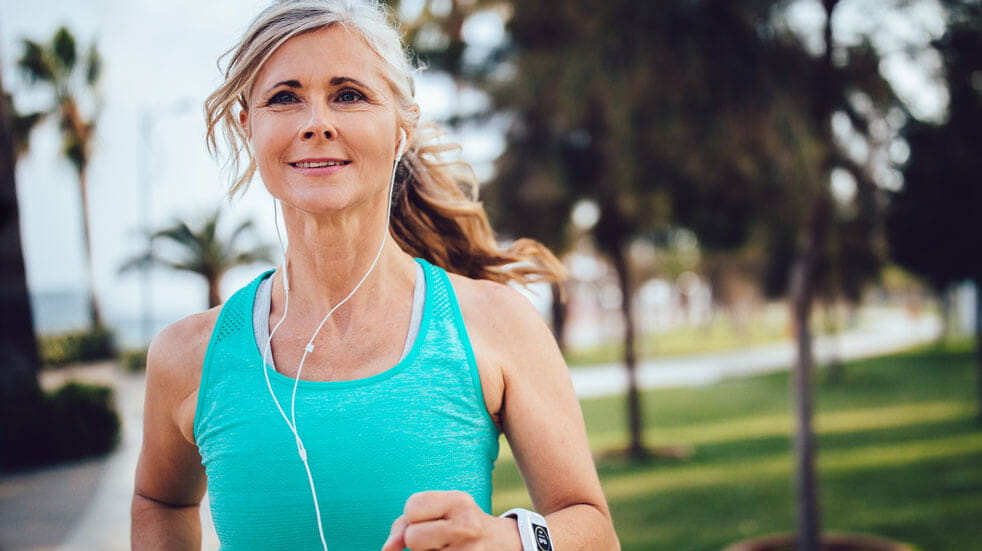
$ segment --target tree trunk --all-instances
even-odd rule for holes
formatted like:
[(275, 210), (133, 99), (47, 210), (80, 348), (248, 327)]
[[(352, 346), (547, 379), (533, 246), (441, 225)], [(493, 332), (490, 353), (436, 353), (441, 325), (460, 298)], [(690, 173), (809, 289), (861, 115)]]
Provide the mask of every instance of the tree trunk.
[(642, 459), (647, 456), (643, 441), (642, 412), (637, 375), (637, 361), (635, 335), (636, 330), (633, 311), (633, 290), (626, 253), (623, 247), (618, 246), (611, 248), (610, 253), (613, 261), (622, 295), (621, 307), (624, 324), (624, 361), (628, 377), (627, 399), (630, 440), (627, 454), (633, 459)]
[(938, 341), (945, 342), (952, 333), (951, 321), (953, 308), (952, 293), (952, 286), (950, 284), (936, 290), (939, 302), (939, 306), (942, 326)]
[(216, 278), (208, 278), (208, 296), (209, 308), (212, 308), (221, 304), (222, 302), (220, 291), (220, 280)]
[(977, 392), (979, 412), (978, 413), (978, 421), (982, 425), (982, 278), (976, 278), (973, 282), (975, 286), (975, 333), (976, 353), (977, 375)]
[(797, 257), (792, 272), (791, 293), (797, 348), (797, 358), (792, 381), (797, 429), (795, 441), (796, 459), (796, 484), (798, 495), (798, 515), (799, 551), (819, 551), (820, 515), (815, 462), (816, 449), (812, 421), (811, 376), (814, 364), (811, 329), (809, 324), (815, 290), (815, 274), (819, 256), (824, 247), (831, 199), (824, 193), (820, 193), (813, 206), (806, 245)]
[(826, 327), (826, 333), (825, 337), (828, 343), (826, 365), (825, 369), (827, 381), (832, 384), (839, 384), (843, 382), (845, 378), (845, 366), (841, 359), (839, 351), (841, 328), (836, 310), (836, 305), (832, 297), (822, 301), (823, 310)]
[(567, 344), (565, 336), (565, 331), (567, 323), (568, 311), (568, 300), (564, 300), (566, 296), (563, 290), (564, 282), (555, 282), (551, 284), (552, 300), (551, 308), (552, 318), (552, 327), (554, 336), (561, 352), (565, 354), (567, 348)]
[(12, 107), (7, 102), (7, 96), (0, 81), (0, 314), (0, 406), (0, 465), (6, 464), (5, 450), (22, 440), (21, 420), (30, 416), (37, 406), (40, 396), (38, 381), (39, 355), (34, 330), (22, 248), (15, 179), (15, 142), (11, 127)]
[[(791, 293), (797, 348), (797, 359), (792, 379), (797, 428), (795, 440), (796, 460), (796, 485), (798, 497), (798, 551), (820, 551), (821, 524), (815, 461), (816, 449), (812, 421), (811, 375), (814, 364), (812, 338), (809, 324), (816, 286), (816, 273), (820, 258), (823, 253), (832, 204), (828, 188), (828, 166), (823, 166), (810, 183), (814, 192), (811, 201), (805, 244), (796, 257), (792, 270)], [(831, 19), (838, 0), (823, 0), (825, 15), (822, 73), (817, 82), (814, 104), (814, 121), (829, 149), (835, 148), (831, 128), (831, 120), (834, 85), (834, 72), (832, 62), (833, 41)]]
[(104, 325), (97, 297), (96, 290), (91, 242), (90, 221), (90, 217), (87, 194), (88, 196), (86, 168), (82, 167), (78, 172), (82, 211), (83, 233), (83, 238), (87, 268), (89, 288), (88, 304), (89, 306), (90, 326), (95, 329)]

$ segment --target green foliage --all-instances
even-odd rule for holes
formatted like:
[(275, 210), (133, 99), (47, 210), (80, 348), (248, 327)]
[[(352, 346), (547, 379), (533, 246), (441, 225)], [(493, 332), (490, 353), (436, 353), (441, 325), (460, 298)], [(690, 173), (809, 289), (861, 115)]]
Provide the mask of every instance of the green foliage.
[(132, 349), (123, 351), (120, 353), (119, 360), (121, 365), (126, 371), (136, 373), (145, 371), (147, 358), (147, 349)]
[(53, 38), (52, 45), (52, 50), (55, 62), (64, 70), (70, 70), (75, 66), (76, 60), (76, 49), (75, 40), (72, 34), (65, 27), (61, 27), (56, 32)]
[[(973, 348), (968, 340), (848, 364), (846, 385), (819, 385), (816, 389), (816, 423), (819, 448), (820, 493), (826, 530), (867, 532), (911, 543), (922, 549), (977, 549), (982, 541), (982, 455), (982, 434), (974, 417), (973, 380)], [(647, 440), (663, 445), (680, 444), (695, 447), (695, 455), (684, 461), (627, 462), (608, 453), (626, 443), (624, 398), (616, 397), (583, 401), (583, 410), (601, 478), (624, 551), (717, 551), (733, 541), (794, 528), (791, 443), (792, 425), (787, 373), (727, 381), (704, 387), (657, 390), (645, 393)], [(530, 504), (509, 451), (504, 445), (495, 473), (495, 511)]]
[(71, 382), (54, 391), (30, 400), (24, 400), (19, 411), (5, 412), (5, 424), (2, 436), (2, 458), (0, 468), (11, 469), (37, 466), (105, 454), (115, 447), (119, 439), (120, 421), (114, 407), (112, 388)]
[(22, 53), (16, 64), (27, 81), (40, 88), (49, 88), (54, 95), (52, 105), (43, 113), (58, 118), (62, 139), (62, 153), (73, 165), (82, 179), (92, 154), (91, 149), (95, 127), (95, 117), (86, 118), (80, 110), (79, 105), (82, 95), (93, 95), (101, 72), (101, 58), (93, 42), (88, 50), (83, 64), (79, 59), (76, 41), (72, 33), (65, 27), (60, 27), (53, 36), (49, 44), (44, 44), (28, 39), (22, 41)]
[(910, 159), (904, 170), (904, 187), (892, 194), (887, 225), (892, 255), (899, 264), (925, 277), (938, 289), (965, 278), (982, 281), (982, 257), (976, 253), (982, 246), (982, 238), (976, 206), (982, 202), (982, 188), (979, 184), (979, 175), (982, 171), (982, 157), (978, 153), (978, 144), (982, 142), (982, 100), (979, 78), (982, 71), (982, 6), (978, 2), (947, 2), (951, 24), (945, 36), (935, 44), (943, 62), (949, 99), (948, 120), (940, 126), (912, 120), (905, 129), (906, 139), (910, 147)]
[[(92, 154), (98, 109), (97, 83), (101, 70), (101, 59), (94, 43), (88, 49), (84, 60), (80, 60), (75, 38), (66, 27), (60, 27), (54, 34), (49, 43), (44, 44), (28, 39), (22, 40), (22, 51), (17, 61), (17, 65), (26, 81), (32, 85), (32, 92), (51, 93), (51, 101), (41, 112), (17, 119), (16, 147), (18, 156), (27, 150), (30, 133), (42, 120), (51, 117), (57, 120), (61, 136), (61, 154), (76, 170), (82, 199), (87, 197), (86, 173)], [(94, 286), (90, 278), (89, 300), (90, 308), (90, 326), (99, 327), (102, 323)], [(86, 216), (83, 220), (86, 251), (91, 251), (91, 240), (90, 221)], [(79, 105), (85, 105), (88, 98), (93, 99), (96, 106), (91, 113), (84, 113)], [(90, 267), (93, 259), (87, 258)]]
[[(158, 230), (149, 235), (147, 251), (124, 262), (119, 271), (123, 273), (150, 266), (163, 266), (174, 270), (191, 272), (203, 276), (207, 282), (209, 291), (209, 307), (217, 306), (221, 301), (218, 291), (222, 278), (227, 271), (237, 266), (263, 262), (273, 262), (273, 248), (265, 244), (256, 244), (246, 247), (241, 240), (254, 231), (254, 223), (250, 220), (242, 221), (227, 238), (221, 236), (218, 229), (221, 211), (218, 207), (193, 226), (182, 220), (177, 220), (171, 225)], [(159, 243), (171, 246), (171, 253), (161, 253)]]
[(96, 328), (56, 335), (44, 336), (39, 338), (40, 351), (43, 363), (48, 366), (60, 366), (71, 363), (105, 360), (113, 358), (116, 354), (114, 336), (111, 330), (105, 327), (96, 327)]

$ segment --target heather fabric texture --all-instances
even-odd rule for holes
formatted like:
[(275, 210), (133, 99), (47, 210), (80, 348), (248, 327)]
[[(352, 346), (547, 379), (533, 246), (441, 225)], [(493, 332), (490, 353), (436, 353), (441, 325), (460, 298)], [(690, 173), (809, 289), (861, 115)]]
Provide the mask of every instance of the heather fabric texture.
[[(427, 490), (461, 490), (469, 493), (486, 513), (491, 511), (491, 474), (498, 451), (498, 431), (486, 409), (475, 359), (451, 284), (445, 271), (417, 258), (426, 276), (426, 297), (417, 339), (408, 354), (396, 365), (373, 377), (339, 382), (300, 381), (296, 399), (296, 417), (316, 486), (328, 545), (331, 551), (362, 551), (381, 547), (410, 494)], [(292, 435), (269, 394), (251, 322), (257, 284), (272, 272), (266, 272), (231, 297), (222, 309), (205, 356), (193, 432), (208, 476), (208, 491), (215, 526), (223, 551), (321, 549), (310, 487)], [(293, 380), (270, 369), (270, 383), (288, 416)]]

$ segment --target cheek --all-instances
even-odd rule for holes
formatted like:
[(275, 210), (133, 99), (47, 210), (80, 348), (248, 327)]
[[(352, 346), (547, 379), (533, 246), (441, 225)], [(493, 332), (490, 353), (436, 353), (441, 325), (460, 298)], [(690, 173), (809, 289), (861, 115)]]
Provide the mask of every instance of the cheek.
[(251, 143), (253, 156), (261, 175), (267, 176), (266, 172), (277, 167), (280, 163), (293, 137), (292, 127), (281, 120), (273, 121), (268, 118), (257, 117), (251, 124), (252, 136)]
[(394, 160), (395, 145), (390, 137), (395, 131), (391, 125), (374, 121), (367, 121), (363, 119), (357, 124), (350, 124), (340, 130), (346, 133), (346, 142), (356, 147), (361, 157), (371, 165), (377, 168), (388, 167)]

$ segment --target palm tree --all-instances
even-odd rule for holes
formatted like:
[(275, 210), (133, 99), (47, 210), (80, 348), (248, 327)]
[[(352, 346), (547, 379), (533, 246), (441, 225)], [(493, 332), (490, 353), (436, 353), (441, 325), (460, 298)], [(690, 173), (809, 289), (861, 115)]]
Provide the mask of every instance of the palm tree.
[(22, 72), (31, 84), (49, 90), (53, 95), (53, 102), (50, 108), (38, 114), (40, 119), (52, 116), (58, 119), (62, 140), (62, 153), (74, 167), (78, 176), (83, 218), (83, 237), (89, 284), (89, 304), (90, 322), (93, 327), (102, 326), (102, 317), (96, 296), (92, 262), (90, 228), (90, 218), (88, 206), (87, 170), (91, 157), (95, 126), (95, 115), (87, 118), (82, 112), (80, 102), (84, 95), (94, 96), (101, 71), (101, 58), (93, 42), (83, 60), (79, 60), (75, 39), (67, 28), (61, 27), (56, 31), (49, 44), (44, 45), (28, 39), (23, 40), (23, 53), (17, 63)]
[(7, 453), (16, 442), (23, 441), (25, 412), (35, 411), (41, 396), (38, 380), (40, 361), (33, 323), (26, 277), (16, 195), (15, 172), (14, 168), (18, 152), (23, 149), (18, 129), (22, 120), (13, 109), (13, 105), (0, 82), (0, 311), (4, 312), (0, 319), (0, 426), (4, 427), (4, 445), (0, 445), (0, 466), (7, 464)]
[[(218, 236), (218, 225), (221, 212), (220, 207), (208, 215), (194, 228), (179, 219), (173, 225), (160, 229), (148, 236), (148, 248), (146, 252), (125, 262), (120, 269), (121, 273), (152, 265), (160, 265), (176, 270), (192, 272), (202, 276), (207, 280), (209, 308), (221, 304), (220, 285), (224, 274), (234, 267), (261, 262), (273, 262), (273, 248), (262, 243), (246, 249), (239, 247), (239, 240), (247, 233), (253, 231), (254, 226), (251, 220), (244, 221), (235, 228), (226, 240)], [(157, 253), (155, 244), (162, 240), (177, 246), (178, 252), (172, 255)]]

